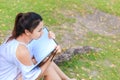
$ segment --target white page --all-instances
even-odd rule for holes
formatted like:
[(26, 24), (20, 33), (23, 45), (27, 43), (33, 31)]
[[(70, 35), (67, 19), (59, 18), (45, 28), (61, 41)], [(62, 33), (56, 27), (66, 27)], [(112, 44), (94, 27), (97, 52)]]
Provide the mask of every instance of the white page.
[(49, 55), (50, 55), (50, 53), (54, 50), (57, 45), (55, 41), (54, 40), (49, 38), (48, 35), (48, 31), (46, 27), (45, 29), (44, 27), (42, 36), (38, 39), (37, 40), (33, 40), (28, 46), (30, 47), (29, 50), (30, 48), (30, 53), (32, 53), (33, 54), (35, 58), (38, 63), (36, 64), (38, 64)]

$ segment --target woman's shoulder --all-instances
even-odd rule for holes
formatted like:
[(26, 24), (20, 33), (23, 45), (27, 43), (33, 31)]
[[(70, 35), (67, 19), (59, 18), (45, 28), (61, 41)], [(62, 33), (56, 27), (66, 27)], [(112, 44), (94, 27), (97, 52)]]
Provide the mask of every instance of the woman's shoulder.
[(18, 53), (22, 54), (29, 53), (29, 51), (26, 44), (22, 42), (20, 42), (16, 40), (14, 41), (18, 42), (17, 51)]
[(29, 52), (27, 47), (25, 47), (27, 46), (23, 44), (19, 44), (17, 48), (17, 51), (24, 54), (24, 53), (28, 53)]
[(17, 47), (18, 43), (13, 39), (14, 40), (7, 41), (9, 42), (5, 41), (0, 45), (2, 47), (0, 48), (5, 48), (5, 47), (9, 48), (13, 48)]

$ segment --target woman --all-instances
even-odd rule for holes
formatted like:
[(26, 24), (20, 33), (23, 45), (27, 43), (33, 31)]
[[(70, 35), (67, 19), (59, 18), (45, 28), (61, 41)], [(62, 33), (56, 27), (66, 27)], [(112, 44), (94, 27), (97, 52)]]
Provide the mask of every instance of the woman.
[[(35, 61), (34, 56), (31, 55), (28, 49), (28, 47), (27, 45), (34, 39), (38, 39), (42, 34), (43, 23), (42, 18), (41, 16), (33, 12), (28, 12), (26, 13), (20, 13), (16, 16), (14, 28), (12, 32), (12, 34), (0, 47), (0, 80), (34, 80), (39, 79), (43, 77), (44, 77), (44, 80), (72, 80), (69, 77), (64, 74), (56, 64), (52, 61), (51, 60), (53, 56), (53, 55), (50, 56), (44, 65), (35, 67)], [(57, 46), (55, 50), (55, 53), (59, 53), (61, 50), (59, 46)], [(54, 38), (55, 37), (54, 33), (50, 32), (49, 31), (49, 36), (50, 38)]]

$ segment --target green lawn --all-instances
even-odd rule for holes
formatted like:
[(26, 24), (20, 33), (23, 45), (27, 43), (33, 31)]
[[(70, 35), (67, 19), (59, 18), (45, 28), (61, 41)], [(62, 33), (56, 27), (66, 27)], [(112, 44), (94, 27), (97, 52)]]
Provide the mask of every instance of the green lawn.
[[(70, 10), (78, 13), (81, 15), (89, 14), (93, 12), (91, 10), (90, 8), (98, 9), (105, 12), (115, 15), (120, 16), (120, 0), (0, 0), (0, 36), (4, 36), (7, 35), (8, 31), (9, 31), (13, 28), (14, 24), (14, 19), (17, 13), (21, 12), (34, 11), (42, 15), (44, 20), (45, 25), (46, 25), (52, 28), (52, 26), (58, 26), (53, 28), (56, 30), (57, 29), (61, 29), (59, 27), (59, 25), (66, 23), (70, 24), (75, 22), (75, 19), (66, 17), (62, 13), (67, 10)], [(63, 63), (59, 65), (62, 70), (68, 75), (71, 77), (75, 77), (78, 80), (82, 79), (83, 80), (120, 80), (120, 61), (119, 63), (120, 57), (120, 38), (119, 36), (115, 36), (107, 37), (102, 35), (91, 33), (93, 32), (88, 32), (89, 35), (86, 36), (87, 39), (82, 43), (78, 42), (78, 44), (83, 45), (88, 45), (101, 48), (102, 50), (101, 52), (97, 53), (95, 53), (91, 52), (90, 54), (80, 55), (74, 56), (70, 61), (66, 62)], [(0, 37), (1, 42), (4, 40)], [(69, 31), (69, 27), (67, 27), (68, 29)], [(57, 37), (60, 38), (60, 37), (61, 36)]]
[(97, 53), (92, 52), (88, 54), (82, 55), (74, 56), (74, 58), (68, 62), (66, 62), (62, 64), (60, 64), (62, 69), (68, 74), (73, 77), (76, 76), (78, 80), (80, 79), (87, 80), (120, 80), (120, 67), (119, 69), (120, 64), (119, 59), (120, 61), (120, 39), (119, 39), (115, 37), (106, 37), (95, 34), (93, 34), (91, 32), (91, 36), (89, 32), (89, 34), (88, 39), (82, 44), (80, 45), (89, 45), (101, 48), (102, 50), (101, 52)]

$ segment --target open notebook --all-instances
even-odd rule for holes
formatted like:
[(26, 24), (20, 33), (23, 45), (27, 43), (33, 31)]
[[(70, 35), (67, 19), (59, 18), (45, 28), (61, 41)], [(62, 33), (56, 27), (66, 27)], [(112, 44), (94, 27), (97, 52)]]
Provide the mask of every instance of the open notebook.
[(43, 30), (43, 34), (42, 35), (39, 39), (35, 40), (32, 41), (28, 46), (30, 50), (30, 54), (31, 52), (35, 58), (37, 62), (37, 64), (35, 65), (37, 65), (43, 61), (46, 57), (50, 55), (53, 50), (54, 50), (57, 45), (57, 44), (54, 39), (50, 39), (48, 36), (48, 29), (45, 27)]

